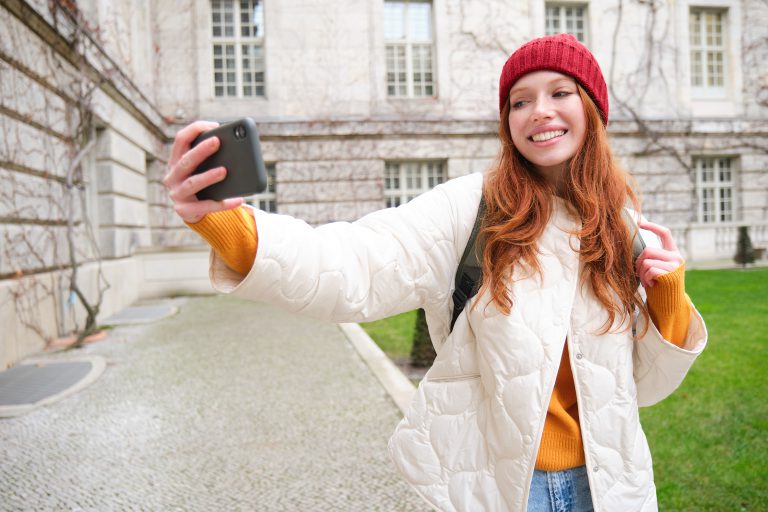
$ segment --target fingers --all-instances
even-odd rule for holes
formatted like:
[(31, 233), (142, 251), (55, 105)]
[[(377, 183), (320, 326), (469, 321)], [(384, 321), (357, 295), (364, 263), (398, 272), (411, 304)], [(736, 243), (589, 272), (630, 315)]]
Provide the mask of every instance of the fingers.
[(173, 202), (181, 202), (189, 200), (202, 190), (207, 187), (215, 183), (222, 181), (226, 176), (226, 169), (223, 167), (218, 167), (202, 173), (189, 176), (181, 182), (177, 184), (169, 189), (169, 196)]
[(205, 172), (187, 177), (184, 181), (170, 189), (169, 195), (174, 204), (175, 211), (185, 222), (192, 223), (197, 222), (208, 213), (230, 209), (238, 206), (243, 203), (242, 197), (220, 201), (207, 200), (201, 201), (197, 199), (196, 194), (203, 189), (224, 179), (226, 175), (226, 168), (219, 167)]
[(197, 146), (185, 152), (177, 162), (169, 164), (169, 171), (163, 180), (164, 185), (169, 188), (187, 179), (193, 171), (209, 157), (217, 151), (220, 145), (220, 140), (216, 137), (212, 137), (204, 141)]
[(656, 259), (647, 258), (640, 262), (639, 263), (637, 269), (637, 275), (644, 287), (652, 287), (656, 278), (661, 275), (663, 275), (675, 270), (681, 264), (675, 261), (656, 260)]
[(678, 265), (683, 263), (684, 259), (678, 250), (670, 250), (650, 247), (646, 247), (637, 259), (636, 264), (637, 268), (643, 261), (647, 259), (667, 261), (674, 262)]
[(642, 229), (648, 230), (658, 235), (661, 240), (663, 248), (672, 251), (677, 251), (678, 249), (670, 230), (663, 226), (646, 221), (642, 221), (637, 225)]
[(188, 151), (192, 142), (202, 133), (218, 126), (218, 123), (206, 121), (197, 121), (180, 130), (175, 137), (168, 166), (172, 166), (181, 159), (184, 153)]
[(192, 224), (200, 221), (206, 214), (233, 209), (241, 206), (244, 202), (244, 198), (232, 198), (219, 201), (208, 200), (200, 201), (194, 201), (178, 203), (174, 206), (176, 213), (186, 222)]

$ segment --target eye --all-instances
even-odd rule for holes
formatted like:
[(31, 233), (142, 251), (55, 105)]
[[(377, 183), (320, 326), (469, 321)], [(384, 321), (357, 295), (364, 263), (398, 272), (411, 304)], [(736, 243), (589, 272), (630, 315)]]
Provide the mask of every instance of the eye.
[(512, 109), (518, 109), (523, 107), (525, 103), (524, 101), (520, 100), (521, 101), (516, 101), (512, 102), (510, 106), (511, 106)]
[(566, 97), (574, 93), (571, 91), (565, 90), (561, 90), (556, 92), (553, 94), (553, 97), (560, 97), (558, 98)]

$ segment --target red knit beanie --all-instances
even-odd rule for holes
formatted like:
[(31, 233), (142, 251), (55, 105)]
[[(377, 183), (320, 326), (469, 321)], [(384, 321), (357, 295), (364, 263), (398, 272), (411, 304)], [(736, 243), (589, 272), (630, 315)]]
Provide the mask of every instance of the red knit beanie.
[(510, 90), (517, 80), (530, 72), (542, 70), (551, 70), (571, 76), (585, 89), (597, 106), (604, 124), (608, 124), (609, 103), (606, 83), (598, 63), (590, 51), (573, 36), (569, 34), (561, 34), (535, 39), (523, 45), (510, 56), (503, 68), (500, 79), (500, 112), (509, 98)]

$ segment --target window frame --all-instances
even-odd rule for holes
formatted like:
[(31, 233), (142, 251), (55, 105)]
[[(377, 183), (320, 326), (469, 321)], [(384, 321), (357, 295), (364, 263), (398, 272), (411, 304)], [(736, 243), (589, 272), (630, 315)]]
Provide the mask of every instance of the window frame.
[[(697, 222), (704, 224), (719, 224), (730, 223), (736, 221), (737, 203), (737, 195), (736, 176), (738, 159), (734, 156), (728, 155), (698, 155), (693, 157), (693, 167), (695, 174), (695, 180), (697, 203)], [(728, 161), (727, 169), (729, 180), (722, 180), (724, 167), (722, 163)], [(711, 170), (712, 180), (705, 179), (706, 170)], [(712, 191), (712, 198), (706, 198), (706, 191)], [(712, 204), (712, 210), (707, 212), (706, 203)], [(723, 206), (726, 199), (729, 206), (728, 210), (724, 210)], [(705, 168), (703, 163), (710, 163), (711, 167)], [(724, 191), (728, 191), (728, 198), (723, 197)]]
[[(383, 191), (385, 208), (396, 207), (406, 203), (421, 194), (448, 180), (446, 160), (430, 159), (418, 160), (389, 160), (385, 162)], [(409, 186), (413, 177), (408, 175), (408, 170), (418, 169), (417, 175), (419, 183), (417, 187)], [(394, 188), (388, 186), (393, 177), (390, 173), (396, 168), (397, 170), (398, 187)], [(433, 171), (440, 173), (436, 175)]]
[(264, 192), (252, 195), (245, 198), (246, 202), (256, 208), (271, 213), (278, 213), (277, 192), (276, 167), (276, 163), (265, 163), (265, 165), (267, 176), (267, 187)]
[[(214, 0), (209, 0), (209, 28), (208, 33), (211, 40), (211, 63), (212, 67), (210, 76), (212, 97), (218, 100), (235, 100), (265, 98), (267, 93), (265, 39), (265, 28), (266, 30), (264, 0), (248, 0), (261, 5), (261, 35), (247, 37), (242, 36), (241, 11), (241, 0), (217, 0), (220, 4), (231, 3), (233, 16), (233, 36), (214, 35)], [(243, 46), (260, 47), (262, 67), (260, 70), (255, 68), (249, 71), (254, 74), (260, 71), (263, 78), (261, 82), (245, 83), (245, 73), (243, 63)], [(227, 94), (226, 89), (231, 85), (226, 80), (220, 84), (216, 82), (216, 73), (220, 72), (224, 74), (231, 72), (227, 68), (217, 69), (215, 63), (216, 58), (227, 59), (226, 46), (234, 46), (234, 79), (235, 95)], [(253, 94), (245, 96), (244, 89), (249, 86), (253, 88)], [(222, 56), (218, 57), (216, 53), (216, 46), (222, 46)], [(224, 90), (224, 95), (218, 95), (216, 90), (220, 85)], [(221, 22), (220, 27), (224, 30), (225, 24)], [(261, 87), (261, 94), (257, 93)]]
[[(585, 46), (589, 47), (590, 38), (589, 21), (589, 2), (555, 2), (545, 2), (544, 11), (544, 31), (545, 35), (554, 35), (562, 33), (566, 33), (574, 35)], [(579, 38), (576, 33), (565, 30), (565, 26), (567, 20), (564, 9), (575, 8), (582, 9), (583, 39)], [(558, 11), (557, 18), (563, 28), (562, 30), (555, 32), (550, 31), (548, 12), (555, 7)]]
[[(701, 99), (722, 99), (727, 96), (730, 84), (729, 77), (730, 72), (729, 51), (729, 7), (690, 5), (688, 9), (688, 39), (688, 59), (689, 63), (688, 72), (689, 77), (688, 81), (693, 97)], [(706, 85), (710, 76), (708, 68), (709, 61), (706, 57), (707, 52), (717, 52), (721, 55), (722, 61), (721, 78), (722, 76), (722, 85)], [(717, 47), (710, 47), (707, 43), (707, 21), (706, 14), (720, 14), (720, 27), (721, 45)], [(700, 13), (699, 28), (700, 39), (695, 45), (693, 39), (694, 13)], [(694, 67), (697, 61), (700, 65), (701, 73), (701, 85), (694, 85)], [(694, 52), (698, 52), (702, 55), (698, 60), (694, 58)]]
[[(384, 16), (386, 17), (386, 4), (403, 4), (404, 8), (402, 21), (404, 33), (402, 38), (388, 40), (386, 28), (383, 29), (384, 46), (385, 94), (388, 99), (415, 99), (436, 98), (438, 94), (436, 66), (436, 57), (437, 53), (434, 0), (384, 0)], [(429, 14), (429, 39), (417, 39), (411, 37), (411, 19), (409, 15), (410, 4), (426, 4), (430, 5)], [(395, 74), (402, 73), (401, 67), (396, 66), (390, 67), (390, 48), (394, 54), (392, 61), (398, 63), (397, 49), (402, 49), (403, 58), (405, 66), (404, 95), (397, 92), (402, 83), (396, 79), (394, 83), (395, 93), (390, 95), (390, 85), (389, 76), (391, 69)], [(430, 67), (417, 70), (425, 77), (420, 86), (415, 83), (415, 55), (426, 47), (429, 51)], [(416, 94), (417, 87), (421, 89), (424, 94)], [(431, 75), (431, 81), (426, 81), (426, 74)], [(431, 93), (426, 93), (426, 89), (431, 87)], [(424, 60), (422, 55), (420, 62)]]

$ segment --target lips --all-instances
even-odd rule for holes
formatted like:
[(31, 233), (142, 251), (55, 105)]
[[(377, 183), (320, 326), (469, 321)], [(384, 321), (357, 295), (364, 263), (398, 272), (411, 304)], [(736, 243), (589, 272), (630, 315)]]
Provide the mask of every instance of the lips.
[(564, 135), (568, 130), (551, 130), (537, 133), (529, 137), (529, 140), (532, 140), (534, 142), (544, 142)]

